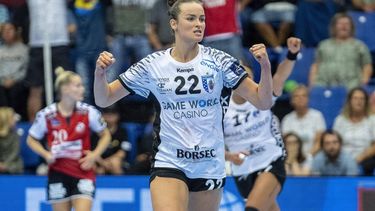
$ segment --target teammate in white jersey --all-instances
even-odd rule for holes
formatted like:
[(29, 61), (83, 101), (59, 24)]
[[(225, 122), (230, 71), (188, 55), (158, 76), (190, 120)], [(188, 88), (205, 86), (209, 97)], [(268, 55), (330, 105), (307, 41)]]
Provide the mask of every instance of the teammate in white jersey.
[(94, 84), (94, 91), (96, 104), (102, 107), (108, 106), (127, 95), (135, 93), (144, 97), (149, 97), (154, 99), (157, 112), (154, 127), (155, 134), (154, 151), (150, 184), (153, 210), (158, 211), (175, 210), (184, 210), (205, 211), (218, 210), (225, 178), (225, 152), (222, 126), (223, 110), (220, 102), (224, 88), (232, 89), (245, 99), (250, 101), (260, 109), (269, 109), (272, 104), (272, 79), (269, 60), (264, 44), (253, 45), (250, 50), (261, 66), (262, 72), (259, 86), (249, 78), (243, 68), (236, 59), (221, 51), (197, 44), (202, 40), (205, 29), (205, 19), (204, 10), (200, 0), (178, 0), (169, 2), (170, 25), (175, 35), (175, 47), (166, 50), (153, 53), (131, 67), (112, 83), (107, 84), (106, 71), (114, 61), (112, 54), (105, 52), (101, 53), (97, 61)]
[[(276, 198), (280, 191), (285, 180), (286, 174), (284, 164), (285, 153), (278, 120), (270, 110), (261, 111), (234, 92), (230, 100), (229, 107), (224, 118), (224, 128), (225, 144), (227, 148), (226, 159), (232, 162), (232, 173), (235, 178), (237, 187), (242, 196), (247, 199), (245, 211), (275, 211), (279, 210)], [(289, 76), (293, 69), (296, 57), (300, 49), (301, 42), (300, 39), (291, 37), (287, 40), (288, 52), (287, 58), (279, 65), (273, 79), (273, 95), (276, 97), (281, 95), (284, 83)]]

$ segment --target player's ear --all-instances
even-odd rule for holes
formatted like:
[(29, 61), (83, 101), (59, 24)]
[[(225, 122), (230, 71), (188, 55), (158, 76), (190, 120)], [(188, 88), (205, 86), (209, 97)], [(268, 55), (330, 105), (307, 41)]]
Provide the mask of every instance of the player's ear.
[(177, 31), (177, 21), (174, 19), (170, 19), (170, 27), (171, 27), (173, 31)]

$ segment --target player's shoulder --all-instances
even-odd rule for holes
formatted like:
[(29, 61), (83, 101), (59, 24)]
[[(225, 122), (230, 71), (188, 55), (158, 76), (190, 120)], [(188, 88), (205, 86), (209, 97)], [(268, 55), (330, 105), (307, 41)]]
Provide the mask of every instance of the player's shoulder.
[(53, 103), (49, 105), (40, 110), (36, 115), (37, 115), (37, 118), (43, 117), (47, 118), (56, 116), (57, 112), (57, 108), (56, 103)]
[(99, 113), (99, 110), (94, 106), (84, 102), (79, 101), (79, 102), (76, 103), (76, 112), (80, 113), (81, 114), (85, 114), (97, 112)]

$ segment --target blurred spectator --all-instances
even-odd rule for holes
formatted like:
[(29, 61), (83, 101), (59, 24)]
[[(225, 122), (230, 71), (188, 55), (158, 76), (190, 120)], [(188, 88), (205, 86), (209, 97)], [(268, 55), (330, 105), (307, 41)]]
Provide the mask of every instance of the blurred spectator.
[(296, 134), (292, 132), (288, 133), (286, 133), (283, 137), (287, 155), (287, 157), (285, 161), (285, 166), (287, 174), (287, 175), (298, 176), (305, 176), (309, 175), (310, 171), (309, 163), (307, 158), (305, 156), (302, 149), (303, 147), (303, 143), (300, 137)]
[(358, 167), (355, 161), (350, 154), (343, 150), (342, 151), (342, 146), (343, 142), (340, 136), (337, 132), (329, 130), (324, 132), (321, 137), (321, 142), (322, 150), (314, 158), (312, 162), (312, 175), (333, 176), (353, 176), (358, 175), (359, 171)]
[(0, 30), (1, 28), (5, 22), (9, 21), (9, 13), (8, 9), (5, 5), (1, 4), (0, 5)]
[(112, 0), (112, 7), (108, 13), (108, 21), (112, 28), (109, 35), (109, 47), (111, 52), (117, 60), (112, 66), (112, 70), (107, 71), (108, 77), (108, 81), (113, 81), (132, 64), (136, 62), (151, 53), (151, 49), (146, 32), (147, 20), (147, 16), (155, 1), (156, 0), (131, 0), (133, 1), (125, 0)]
[(47, 39), (51, 46), (52, 70), (59, 66), (67, 69), (71, 69), (69, 59), (69, 40), (67, 20), (67, 5), (66, 0), (55, 0), (51, 1), (39, 0), (29, 0), (28, 4), (30, 19), (30, 32), (29, 36), (30, 56), (31, 59), (29, 64), (26, 81), (30, 88), (30, 93), (28, 99), (28, 119), (33, 122), (36, 112), (41, 109), (43, 102), (44, 72), (44, 67), (43, 46)]
[(362, 42), (354, 37), (354, 33), (355, 33), (353, 21), (349, 15), (342, 13), (337, 13), (332, 19), (330, 27), (331, 38), (322, 41), (317, 48), (315, 62), (312, 64), (309, 78), (310, 86), (314, 85), (327, 86), (338, 86), (342, 85), (350, 89), (358, 86), (367, 84), (372, 74), (372, 66), (371, 55), (366, 45)]
[(150, 14), (148, 22), (148, 28), (147, 32), (149, 41), (154, 50), (159, 50), (166, 49), (170, 47), (171, 47), (174, 42), (174, 38), (169, 24), (169, 20), (168, 11), (169, 7), (166, 0), (157, 0), (156, 2), (150, 11)]
[(297, 6), (297, 10), (295, 20), (295, 28), (294, 32), (296, 36), (302, 39), (302, 41), (306, 47), (316, 47), (321, 40), (329, 38), (329, 33), (328, 26), (331, 19), (334, 15), (340, 8), (343, 5), (339, 2), (343, 2), (340, 0), (299, 0)]
[(366, 157), (367, 159), (366, 151), (370, 146), (375, 139), (375, 126), (369, 117), (369, 98), (366, 92), (363, 88), (358, 88), (351, 89), (348, 94), (343, 110), (339, 116), (335, 120), (333, 127), (334, 130), (338, 132), (341, 136), (343, 140), (343, 149), (345, 150), (356, 159), (358, 163), (362, 162)]
[[(260, 34), (266, 41), (274, 50), (275, 52), (280, 53), (282, 49), (281, 46), (285, 43), (286, 39), (292, 31), (292, 27), (295, 18), (296, 6), (295, 7), (296, 0), (252, 0), (249, 5), (252, 10), (251, 20), (255, 25), (255, 27)], [(277, 31), (274, 30), (277, 28)], [(277, 25), (276, 27), (273, 25)]]
[(20, 29), (18, 28), (12, 23), (7, 22), (2, 26), (1, 33), (1, 38), (3, 43), (0, 47), (0, 106), (8, 106), (13, 108), (18, 113), (22, 115), (23, 119), (27, 119), (26, 114), (26, 98), (21, 96), (27, 96), (27, 88), (23, 85), (23, 80), (26, 74), (29, 57), (28, 52), (28, 47), (21, 42), (20, 35)]
[(134, 162), (129, 171), (129, 174), (137, 174), (146, 175), (150, 174), (151, 166), (151, 159), (153, 159), (152, 155), (153, 151), (153, 143), (156, 137), (154, 132), (153, 131), (153, 124), (155, 116), (155, 113), (150, 119), (146, 126), (144, 130), (144, 134), (140, 138), (138, 141), (137, 148), (138, 150), (137, 155)]
[(299, 85), (292, 93), (291, 98), (291, 104), (294, 109), (295, 110), (288, 114), (283, 118), (281, 126), (283, 134), (287, 133), (292, 132), (296, 133), (301, 139), (303, 143), (303, 151), (305, 155), (314, 155), (319, 149), (319, 137), (322, 131), (326, 130), (326, 126), (324, 118), (321, 112), (315, 109), (309, 107), (309, 92), (307, 87), (303, 85)]
[(365, 12), (371, 12), (375, 11), (375, 0), (352, 0), (353, 7), (357, 9), (361, 10)]
[[(130, 165), (125, 161), (128, 154), (131, 150), (131, 145), (128, 141), (128, 137), (125, 129), (122, 128), (119, 121), (120, 117), (119, 112), (115, 104), (111, 106), (103, 109), (102, 111), (102, 115), (112, 136), (111, 141), (107, 148), (103, 153), (97, 163), (96, 173), (101, 174), (108, 174), (119, 175), (123, 174), (123, 168), (127, 169)], [(97, 135), (93, 140), (94, 149), (98, 140)]]
[(106, 35), (104, 6), (97, 0), (74, 0), (73, 5), (73, 13), (75, 18), (77, 30), (75, 43), (76, 51), (76, 62), (75, 67), (76, 71), (82, 78), (85, 89), (85, 102), (90, 104), (94, 103), (93, 92), (93, 85), (94, 71), (97, 57), (102, 51), (106, 50)]
[(375, 117), (375, 89), (371, 94), (369, 99), (369, 103), (370, 115), (374, 117)]
[(221, 50), (240, 60), (244, 62), (245, 58), (242, 52), (242, 46), (240, 34), (239, 22), (237, 19), (238, 16), (237, 11), (237, 0), (203, 0), (203, 4), (205, 13), (206, 21), (206, 25), (204, 41), (205, 45)]
[(20, 139), (15, 130), (15, 125), (17, 120), (17, 116), (12, 108), (6, 107), (0, 107), (0, 174), (8, 174), (23, 173), (23, 163), (22, 159), (20, 155)]

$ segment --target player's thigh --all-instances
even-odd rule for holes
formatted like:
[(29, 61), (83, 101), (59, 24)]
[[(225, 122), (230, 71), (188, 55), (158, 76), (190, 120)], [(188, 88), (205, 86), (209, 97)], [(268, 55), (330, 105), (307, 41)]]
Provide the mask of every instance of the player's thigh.
[(185, 182), (181, 180), (176, 178), (155, 176), (151, 182), (150, 187), (152, 201), (153, 211), (186, 211), (188, 207), (189, 190)]
[(59, 202), (53, 203), (51, 204), (52, 208), (53, 211), (71, 211), (71, 202), (69, 201), (65, 201), (63, 202)]
[(264, 172), (259, 175), (258, 176), (255, 182), (254, 186), (249, 195), (247, 199), (246, 205), (255, 207), (261, 210), (266, 210), (269, 208), (270, 202), (275, 200), (277, 196), (281, 189), (281, 186), (279, 182), (276, 177), (272, 173), (268, 172)]
[(215, 211), (219, 210), (220, 203), (222, 195), (223, 189), (224, 188), (219, 188), (213, 190), (194, 192), (190, 192), (189, 197), (189, 211)]
[(81, 198), (76, 198), (72, 200), (73, 207), (75, 211), (90, 211), (92, 207), (92, 200), (90, 198), (80, 197)]

